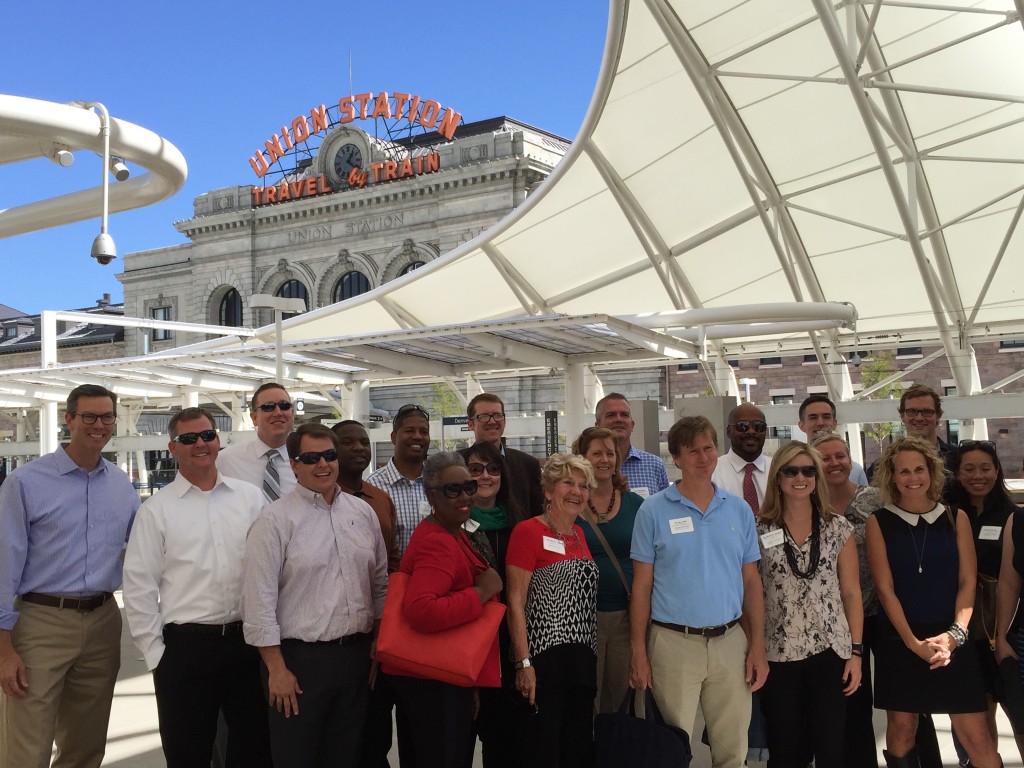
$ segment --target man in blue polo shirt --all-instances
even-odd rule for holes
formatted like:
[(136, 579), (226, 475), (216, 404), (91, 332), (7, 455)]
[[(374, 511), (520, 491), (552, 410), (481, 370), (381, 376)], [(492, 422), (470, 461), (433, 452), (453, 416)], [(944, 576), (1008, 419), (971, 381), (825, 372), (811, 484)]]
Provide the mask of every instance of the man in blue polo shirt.
[(711, 479), (717, 463), (717, 433), (705, 417), (683, 417), (668, 432), (668, 446), (683, 479), (645, 500), (637, 514), (631, 549), (634, 573), (630, 611), (631, 637), (631, 686), (641, 690), (651, 688), (666, 720), (692, 734), (698, 703), (704, 712), (714, 768), (741, 768), (747, 756), (747, 727), (750, 720), (751, 692), (763, 686), (768, 670), (764, 644), (764, 598), (757, 566), (760, 555), (753, 515), (740, 498), (716, 488)]

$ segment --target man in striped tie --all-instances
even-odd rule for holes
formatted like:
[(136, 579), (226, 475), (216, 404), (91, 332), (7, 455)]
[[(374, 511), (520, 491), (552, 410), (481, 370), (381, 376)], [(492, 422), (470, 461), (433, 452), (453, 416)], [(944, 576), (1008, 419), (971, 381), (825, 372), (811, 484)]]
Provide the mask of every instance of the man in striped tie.
[(294, 413), (289, 395), (283, 386), (273, 381), (262, 385), (253, 393), (250, 403), (251, 417), (256, 430), (256, 439), (226, 447), (221, 450), (217, 460), (217, 468), (223, 475), (243, 480), (261, 488), (268, 503), (272, 502), (296, 488), (295, 476), (290, 467), (286, 449), (286, 441), (294, 426)]

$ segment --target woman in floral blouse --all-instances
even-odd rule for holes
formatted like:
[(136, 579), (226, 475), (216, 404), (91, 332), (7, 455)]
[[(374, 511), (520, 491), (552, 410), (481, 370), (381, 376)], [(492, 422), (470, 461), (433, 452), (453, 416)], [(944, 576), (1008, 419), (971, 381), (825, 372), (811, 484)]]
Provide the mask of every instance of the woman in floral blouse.
[(845, 697), (857, 690), (861, 679), (861, 642), (863, 618), (856, 546), (851, 523), (831, 509), (818, 453), (803, 442), (790, 441), (775, 454), (768, 476), (768, 485), (758, 524), (762, 555), (760, 570), (765, 592), (766, 648), (770, 671), (762, 696), (772, 768), (806, 767), (812, 758), (818, 768), (844, 766)]

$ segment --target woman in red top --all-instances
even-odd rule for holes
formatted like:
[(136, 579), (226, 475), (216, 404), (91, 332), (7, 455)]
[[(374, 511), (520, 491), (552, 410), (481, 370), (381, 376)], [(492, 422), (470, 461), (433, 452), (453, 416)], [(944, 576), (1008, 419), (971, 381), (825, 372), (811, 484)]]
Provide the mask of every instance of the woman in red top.
[[(472, 621), (482, 614), (484, 604), (500, 592), (502, 585), (499, 575), (476, 554), (461, 527), (469, 517), (477, 482), (470, 475), (461, 456), (456, 453), (439, 453), (430, 457), (423, 466), (423, 482), (432, 512), (416, 528), (402, 558), (400, 570), (410, 576), (402, 611), (413, 628), (422, 632), (441, 631)], [(382, 670), (391, 677), (400, 711), (410, 725), (417, 768), (461, 768), (468, 762), (475, 689), (412, 676), (389, 665), (383, 665)], [(497, 637), (496, 633), (493, 646), (477, 682), (478, 686), (498, 686), (500, 682)]]

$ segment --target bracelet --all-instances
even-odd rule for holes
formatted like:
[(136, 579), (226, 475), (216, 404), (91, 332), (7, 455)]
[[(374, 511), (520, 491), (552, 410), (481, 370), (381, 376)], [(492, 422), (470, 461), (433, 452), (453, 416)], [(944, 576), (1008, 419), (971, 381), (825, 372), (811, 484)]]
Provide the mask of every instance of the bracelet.
[(516, 670), (520, 670), (532, 667), (532, 662), (531, 658), (527, 657), (514, 663), (514, 667)]
[(851, 652), (851, 656), (861, 658), (863, 657), (863, 653), (861, 649), (854, 648)]
[(863, 654), (864, 647), (862, 642), (852, 642), (852, 652), (859, 656)]
[(967, 629), (958, 623), (953, 623), (946, 632), (951, 636), (954, 641), (957, 648), (959, 648), (967, 642), (968, 637), (968, 633)]

